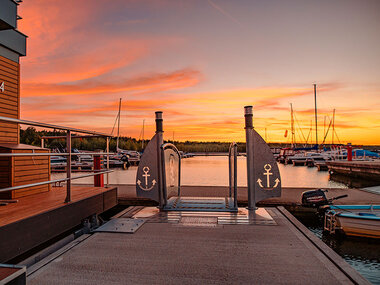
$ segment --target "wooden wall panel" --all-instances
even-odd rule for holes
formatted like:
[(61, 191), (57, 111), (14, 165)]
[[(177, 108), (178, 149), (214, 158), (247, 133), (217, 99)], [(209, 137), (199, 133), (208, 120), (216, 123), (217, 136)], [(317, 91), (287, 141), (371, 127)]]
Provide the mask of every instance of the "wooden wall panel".
[[(16, 157), (0, 157), (0, 188), (3, 188), (15, 186), (19, 186), (33, 183), (42, 182), (50, 180), (50, 158), (47, 156), (40, 156), (30, 157), (18, 156)], [(6, 192), (0, 193), (0, 199), (13, 199), (25, 196), (48, 191), (51, 189), (51, 185), (42, 185)], [(36, 148), (28, 146), (24, 146), (28, 149), (17, 147), (14, 149), (6, 147), (0, 147), (0, 152), (7, 153), (45, 153), (50, 150)]]
[[(19, 93), (19, 64), (12, 61), (6, 58), (0, 56), (0, 85), (3, 81), (5, 84), (5, 90), (3, 91), (0, 90), (0, 116), (1, 116), (19, 119), (20, 118), (19, 103), (20, 98)], [(0, 121), (0, 143), (10, 143), (19, 144), (19, 128), (18, 124), (7, 123)]]
[[(13, 165), (14, 167), (12, 175), (13, 186), (16, 186), (34, 183), (46, 181), (50, 180), (50, 158), (47, 156), (38, 156), (34, 157), (13, 157)], [(13, 198), (17, 198), (38, 193), (45, 192), (50, 190), (50, 185), (42, 185), (40, 186), (30, 187), (14, 191)], [(31, 153), (31, 150), (13, 150), (13, 152), (22, 153)], [(34, 153), (39, 153), (48, 152), (48, 150), (35, 150)]]

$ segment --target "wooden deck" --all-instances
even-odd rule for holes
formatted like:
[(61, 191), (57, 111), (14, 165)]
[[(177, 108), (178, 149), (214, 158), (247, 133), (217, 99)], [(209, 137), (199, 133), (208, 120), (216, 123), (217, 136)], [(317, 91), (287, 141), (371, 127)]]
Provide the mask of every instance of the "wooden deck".
[(69, 203), (64, 203), (66, 195), (66, 187), (54, 187), (51, 191), (20, 198), (17, 203), (5, 205), (0, 207), (0, 263), (5, 262), (23, 253), (80, 224), (82, 220), (94, 214), (99, 214), (113, 207), (117, 204), (117, 187), (104, 188), (100, 187), (74, 186), (71, 193), (72, 201)]

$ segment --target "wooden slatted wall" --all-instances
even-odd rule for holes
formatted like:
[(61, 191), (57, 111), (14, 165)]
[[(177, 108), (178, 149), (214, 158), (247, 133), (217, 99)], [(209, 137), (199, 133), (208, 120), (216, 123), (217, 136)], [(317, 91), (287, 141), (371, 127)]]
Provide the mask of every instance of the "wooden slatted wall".
[[(50, 180), (50, 158), (47, 156), (37, 156), (35, 157), (13, 157), (13, 172), (12, 174), (13, 186), (25, 185), (26, 184), (41, 182)], [(13, 198), (17, 198), (37, 193), (48, 191), (50, 190), (50, 185), (42, 185), (40, 186), (31, 187), (14, 191)], [(31, 150), (13, 150), (13, 152), (22, 153), (31, 153)], [(35, 150), (36, 153), (49, 152), (46, 150)]]
[[(48, 156), (43, 156), (27, 157), (21, 156), (19, 157), (0, 157), (0, 189), (15, 186), (17, 186), (46, 181), (50, 180), (50, 160)], [(51, 189), (51, 185), (42, 185), (40, 186), (30, 187), (17, 190), (0, 193), (0, 199), (12, 199), (47, 191)], [(12, 149), (4, 147), (0, 147), (0, 153), (33, 153), (31, 152), (39, 153), (48, 152), (48, 149), (37, 149), (33, 150), (27, 149)]]
[[(1, 56), (0, 57), (0, 85), (3, 81), (6, 87), (3, 93), (0, 89), (0, 116), (2, 116), (19, 119), (19, 102), (20, 98), (19, 93), (19, 64)], [(19, 143), (19, 129), (18, 124), (12, 123), (7, 123), (0, 121), (0, 143)]]

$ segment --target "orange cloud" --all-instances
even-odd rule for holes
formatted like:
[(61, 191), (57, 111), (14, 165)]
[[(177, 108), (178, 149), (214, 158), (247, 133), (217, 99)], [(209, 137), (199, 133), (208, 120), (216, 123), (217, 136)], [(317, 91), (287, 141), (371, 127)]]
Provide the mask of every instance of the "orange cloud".
[(39, 83), (25, 83), (22, 91), (24, 97), (62, 95), (70, 95), (108, 93), (114, 93), (128, 91), (166, 91), (174, 89), (180, 89), (193, 86), (200, 82), (201, 76), (200, 72), (192, 69), (184, 69), (168, 73), (154, 74), (148, 74), (135, 78), (118, 80), (118, 81), (104, 81), (97, 79), (93, 79), (64, 84), (56, 83), (49, 84)]

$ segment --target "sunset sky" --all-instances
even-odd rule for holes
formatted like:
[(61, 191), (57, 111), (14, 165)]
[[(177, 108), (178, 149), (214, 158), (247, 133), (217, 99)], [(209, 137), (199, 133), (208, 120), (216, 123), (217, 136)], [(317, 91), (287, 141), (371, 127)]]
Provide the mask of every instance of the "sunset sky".
[[(21, 59), (21, 118), (107, 132), (111, 131), (117, 114), (119, 97), (123, 99), (121, 122), (121, 135), (139, 138), (144, 118), (146, 127), (145, 138), (149, 138), (154, 132), (154, 111), (164, 111), (164, 125), (166, 138), (171, 140), (174, 132), (175, 140), (244, 141), (244, 105), (254, 105), (254, 126), (263, 136), (266, 127), (268, 142), (289, 142), (289, 137), (284, 137), (285, 130), (290, 128), (290, 102), (295, 110), (297, 129), (301, 128), (306, 138), (314, 115), (313, 83), (318, 84), (319, 142), (323, 139), (323, 123), (326, 115), (326, 126), (336, 108), (335, 128), (341, 143), (380, 144), (380, 1), (356, 0), (295, 0), (187, 1), (175, 0), (171, 1), (81, 0), (27, 0), (19, 5), (19, 30), (29, 36), (27, 43), (27, 56)], [(297, 131), (297, 141), (304, 140), (301, 133)]]

